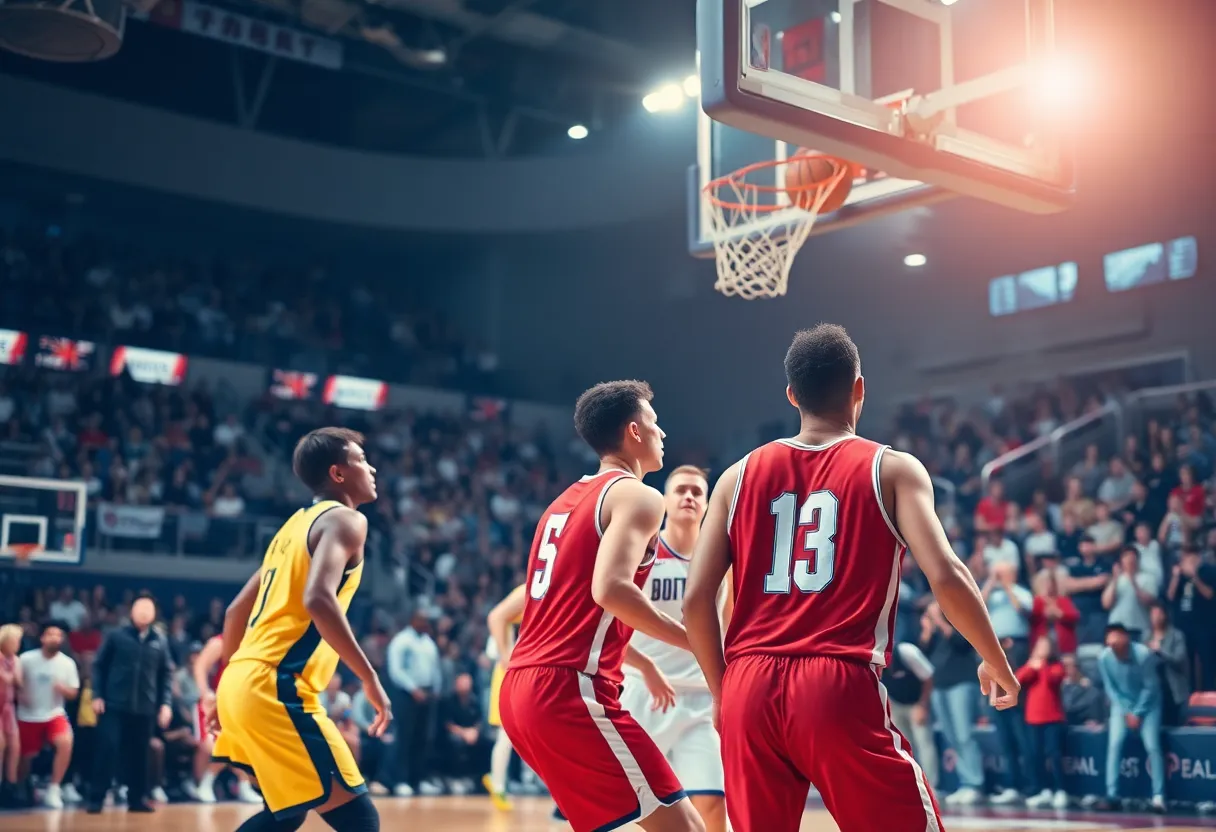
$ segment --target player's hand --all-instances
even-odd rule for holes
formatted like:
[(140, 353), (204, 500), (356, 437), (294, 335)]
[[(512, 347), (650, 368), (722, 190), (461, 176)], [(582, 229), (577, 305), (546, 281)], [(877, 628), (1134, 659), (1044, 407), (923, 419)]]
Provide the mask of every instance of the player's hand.
[(170, 723), (172, 715), (172, 711), (168, 705), (161, 705), (158, 711), (157, 723), (162, 730), (166, 729)]
[(1140, 729), (1141, 721), (1139, 717), (1132, 713), (1127, 713), (1125, 721), (1128, 728), (1135, 731)]
[(392, 719), (391, 708), (388, 696), (377, 675), (373, 674), (370, 678), (363, 682), (363, 691), (368, 701), (376, 711), (376, 718), (368, 729), (368, 734), (378, 738), (382, 736)]
[(221, 729), (218, 716), (218, 710), (216, 696), (214, 692), (201, 696), (200, 701), (203, 711), (203, 727), (209, 734), (214, 736), (219, 734)]
[(977, 673), (982, 693), (987, 696), (991, 705), (998, 710), (1005, 710), (1016, 706), (1021, 685), (1008, 669), (1008, 665), (999, 669), (985, 661), (980, 664)]
[(95, 714), (100, 716), (105, 713), (106, 704), (104, 698), (93, 698), (91, 704), (92, 708)]
[(911, 714), (914, 725), (923, 726), (929, 723), (929, 712), (927, 707), (921, 703), (917, 703), (912, 706)]
[(721, 734), (721, 707), (718, 698), (713, 698), (712, 715), (712, 723), (715, 731)]
[(652, 699), (651, 709), (664, 712), (675, 703), (675, 691), (669, 681), (659, 669), (653, 665), (643, 671), (643, 678)]

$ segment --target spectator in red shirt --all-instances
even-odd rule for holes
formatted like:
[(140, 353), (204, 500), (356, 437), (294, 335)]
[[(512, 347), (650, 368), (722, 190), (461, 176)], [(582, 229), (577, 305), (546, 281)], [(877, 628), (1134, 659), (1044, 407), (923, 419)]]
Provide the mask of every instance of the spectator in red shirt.
[(1068, 808), (1068, 798), (1063, 782), (1063, 760), (1066, 725), (1061, 689), (1065, 671), (1050, 637), (1041, 635), (1035, 643), (1028, 663), (1015, 672), (1021, 685), (1025, 711), (1025, 718), (1029, 731), (1032, 764), (1046, 767), (1047, 782), (1054, 784), (1054, 789), (1046, 788), (1025, 802), (1029, 808)]
[(1035, 578), (1035, 593), (1030, 619), (1030, 639), (1032, 644), (1037, 644), (1039, 640), (1045, 637), (1054, 639), (1055, 647), (1060, 654), (1071, 654), (1076, 652), (1077, 642), (1076, 626), (1080, 619), (1080, 613), (1070, 598), (1060, 594), (1056, 569), (1044, 569)]
[(1191, 519), (1194, 526), (1203, 515), (1205, 506), (1205, 495), (1204, 488), (1196, 482), (1194, 471), (1190, 465), (1182, 465), (1179, 470), (1179, 485), (1170, 492), (1170, 496), (1179, 496), (1183, 502), (1183, 513)]
[(974, 518), (976, 531), (991, 531), (1004, 529), (1006, 518), (1006, 508), (1004, 496), (1003, 484), (1000, 480), (994, 479), (989, 482), (988, 494), (978, 502)]

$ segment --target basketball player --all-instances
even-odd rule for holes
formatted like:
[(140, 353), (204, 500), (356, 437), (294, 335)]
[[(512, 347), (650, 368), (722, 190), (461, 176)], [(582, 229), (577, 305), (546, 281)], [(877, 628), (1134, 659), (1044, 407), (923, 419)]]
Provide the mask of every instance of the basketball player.
[(262, 790), (267, 808), (241, 825), (240, 832), (293, 832), (304, 824), (308, 810), (315, 809), (329, 826), (340, 832), (376, 832), (380, 820), (349, 747), (319, 702), (341, 659), (363, 682), (363, 692), (378, 714), (369, 732), (380, 737), (390, 720), (389, 698), (352, 632), (345, 614), (361, 580), (367, 521), (354, 507), (376, 499), (375, 471), (366, 460), (359, 432), (329, 426), (310, 432), (297, 443), (293, 457), (293, 472), (317, 495), (312, 506), (297, 511), (279, 530), (267, 550), (262, 566), (232, 602), (225, 617), (223, 657), (227, 664), (217, 692), (216, 709), (220, 730), (212, 759), (252, 771)]
[[(723, 772), (719, 738), (712, 721), (713, 703), (703, 675), (692, 653), (661, 642), (636, 631), (629, 643), (652, 665), (648, 670), (626, 663), (622, 705), (639, 723), (670, 762), (693, 805), (704, 822), (707, 832), (726, 832)], [(690, 560), (708, 504), (709, 487), (705, 472), (696, 466), (683, 465), (673, 469), (664, 486), (666, 522), (658, 542), (655, 562), (642, 589), (659, 610), (678, 620), (683, 618), (683, 601)], [(674, 706), (664, 708), (650, 693), (647, 670), (661, 674), (675, 690)]]
[[(722, 739), (729, 818), (736, 832), (791, 832), (799, 827), (809, 786), (815, 784), (841, 832), (940, 832), (941, 822), (936, 801), (904, 738), (892, 724), (880, 673), (889, 660), (903, 550), (909, 545), (950, 622), (976, 648), (983, 661), (978, 670), (981, 688), (998, 709), (1016, 706), (1019, 687), (993, 629), (974, 579), (954, 554), (934, 512), (932, 484), (918, 460), (856, 435), (865, 392), (857, 349), (842, 327), (823, 324), (797, 334), (786, 356), (787, 396), (802, 416), (800, 434), (759, 447), (726, 471), (716, 485), (691, 568), (684, 609), (691, 644), (714, 696)], [(723, 652), (717, 606), (718, 587), (732, 566), (735, 602)]]
[(490, 772), (483, 777), (482, 783), (488, 792), (495, 807), (503, 812), (513, 809), (512, 804), (506, 794), (506, 782), (512, 751), (510, 738), (502, 727), (500, 712), (500, 690), (515, 639), (515, 628), (522, 618), (526, 588), (524, 584), (511, 591), (487, 616), (489, 635), (486, 654), (495, 661), (491, 681), (488, 722), (499, 729), (491, 754)]
[(503, 682), (500, 702), (502, 721), (518, 754), (538, 773), (575, 832), (607, 831), (635, 821), (648, 832), (700, 832), (703, 828), (665, 757), (619, 702), (623, 660), (630, 635), (635, 628), (667, 644), (688, 649), (683, 626), (654, 607), (640, 589), (653, 562), (663, 511), (663, 496), (640, 481), (644, 474), (661, 468), (664, 432), (658, 426), (649, 386), (636, 380), (601, 383), (581, 394), (575, 408), (575, 429), (600, 457), (600, 470), (570, 486), (548, 507), (539, 522), (529, 558), (529, 582), (521, 629)]
[[(194, 796), (202, 803), (216, 803), (214, 786), (216, 776), (228, 766), (210, 760), (216, 737), (207, 729), (208, 713), (214, 713), (215, 692), (226, 666), (223, 660), (223, 637), (218, 635), (209, 639), (197, 656), (192, 669), (194, 679), (200, 694), (197, 709), (199, 740), (195, 764), (195, 774), (198, 778)], [(261, 803), (262, 799), (253, 788), (248, 775), (239, 768), (233, 767), (233, 771), (238, 781), (238, 800), (247, 803)]]

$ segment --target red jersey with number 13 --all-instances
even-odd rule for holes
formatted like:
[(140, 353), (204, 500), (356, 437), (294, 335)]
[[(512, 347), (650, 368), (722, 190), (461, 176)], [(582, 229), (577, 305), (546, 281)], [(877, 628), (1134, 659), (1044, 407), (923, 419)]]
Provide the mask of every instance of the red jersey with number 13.
[[(594, 567), (602, 533), (601, 514), (604, 498), (609, 488), (620, 480), (634, 478), (630, 472), (612, 469), (583, 478), (566, 489), (548, 508), (538, 523), (528, 562), (528, 588), (518, 639), (508, 662), (511, 668), (538, 666), (566, 667), (591, 676), (599, 676), (619, 684), (623, 678), (621, 669), (626, 646), (633, 631), (593, 601), (591, 589)], [(641, 588), (655, 559), (653, 540), (633, 580)]]
[(884, 667), (889, 662), (904, 546), (882, 503), (878, 466), (887, 447), (852, 435), (815, 447), (785, 438), (756, 449), (743, 459), (728, 521), (736, 604), (724, 643), (727, 661), (748, 654), (791, 656), (830, 656)]

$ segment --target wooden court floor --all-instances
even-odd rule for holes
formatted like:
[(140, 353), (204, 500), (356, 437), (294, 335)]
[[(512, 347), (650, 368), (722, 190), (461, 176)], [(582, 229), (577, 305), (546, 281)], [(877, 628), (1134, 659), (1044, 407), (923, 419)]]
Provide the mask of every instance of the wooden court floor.
[[(514, 812), (497, 813), (485, 797), (398, 798), (377, 798), (384, 830), (423, 830), (431, 832), (557, 832), (570, 827), (550, 820), (551, 803), (539, 798), (518, 799)], [(228, 803), (215, 805), (187, 804), (163, 806), (153, 815), (128, 815), (120, 809), (93, 816), (73, 809), (57, 812), (0, 813), (0, 830), (7, 832), (141, 832), (148, 830), (166, 830), (170, 832), (233, 832), (245, 818), (257, 811), (257, 807)], [(1064, 832), (1094, 832), (1119, 829), (1141, 832), (1168, 826), (1172, 832), (1212, 832), (1212, 824), (1183, 819), (1133, 818), (1113, 817), (1093, 820), (1043, 816), (1023, 818), (1007, 814), (998, 816), (981, 815), (946, 817), (945, 828), (951, 832), (1038, 832), (1043, 829)], [(800, 832), (837, 832), (837, 827), (822, 809), (807, 809)], [(330, 828), (313, 815), (303, 828), (309, 832), (323, 832)]]

